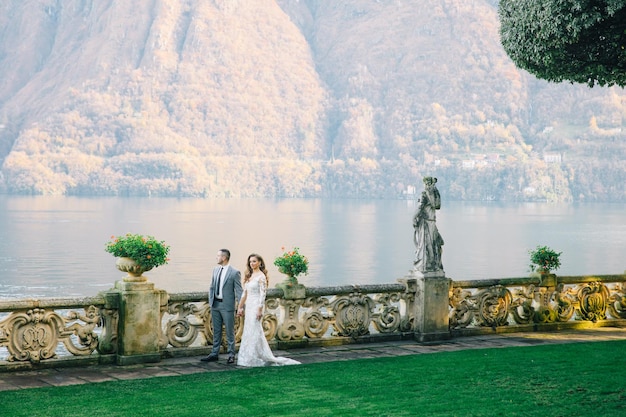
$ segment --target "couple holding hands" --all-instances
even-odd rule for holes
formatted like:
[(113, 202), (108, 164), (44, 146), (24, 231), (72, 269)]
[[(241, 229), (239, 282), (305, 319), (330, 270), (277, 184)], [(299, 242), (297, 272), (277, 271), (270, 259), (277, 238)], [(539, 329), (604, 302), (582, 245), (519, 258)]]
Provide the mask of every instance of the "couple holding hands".
[(241, 272), (230, 265), (230, 250), (222, 249), (217, 252), (217, 265), (213, 272), (211, 284), (209, 290), (209, 304), (211, 308), (212, 322), (214, 334), (212, 352), (206, 357), (200, 360), (204, 362), (217, 361), (222, 341), (222, 325), (226, 331), (228, 359), (226, 363), (235, 364), (235, 309), (237, 316), (244, 316), (244, 327), (236, 365), (250, 367), (277, 365), (293, 365), (301, 363), (288, 358), (274, 356), (265, 337), (262, 325), (262, 320), (268, 283), (268, 275), (263, 258), (256, 254), (249, 255), (247, 260), (242, 289)]

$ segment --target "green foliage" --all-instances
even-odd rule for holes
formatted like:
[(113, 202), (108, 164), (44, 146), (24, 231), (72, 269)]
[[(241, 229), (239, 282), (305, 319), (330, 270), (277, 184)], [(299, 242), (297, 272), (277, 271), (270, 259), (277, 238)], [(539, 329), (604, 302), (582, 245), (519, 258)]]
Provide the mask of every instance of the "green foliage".
[(555, 82), (568, 81), (578, 83), (585, 83), (592, 87), (596, 84), (601, 86), (610, 85), (626, 86), (626, 3), (622, 0), (503, 0), (499, 2), (500, 32), (502, 46), (517, 66), (530, 72), (539, 78)]
[(204, 414), (241, 417), (250, 416), (440, 416), (616, 416), (624, 414), (625, 385), (617, 370), (626, 368), (626, 341), (614, 341), (507, 348), (470, 350), (322, 363), (285, 367), (257, 368), (132, 380), (118, 380), (80, 385), (0, 391), (3, 416), (19, 417), (168, 416), (198, 416), (198, 409)]
[(547, 272), (556, 270), (560, 267), (561, 263), (559, 258), (562, 252), (557, 252), (546, 246), (537, 246), (537, 248), (529, 251), (531, 264), (529, 265), (531, 272), (537, 271), (540, 272)]
[(308, 275), (308, 266), (309, 262), (306, 256), (301, 255), (297, 246), (292, 251), (284, 252), (282, 256), (277, 257), (274, 261), (274, 265), (278, 267), (279, 272), (289, 275), (291, 277), (296, 277), (303, 273)]
[(151, 269), (166, 264), (170, 260), (167, 257), (170, 247), (163, 241), (157, 241), (154, 237), (128, 233), (124, 236), (112, 236), (111, 241), (106, 244), (105, 251), (110, 253), (116, 257), (126, 257), (132, 259), (146, 269)]

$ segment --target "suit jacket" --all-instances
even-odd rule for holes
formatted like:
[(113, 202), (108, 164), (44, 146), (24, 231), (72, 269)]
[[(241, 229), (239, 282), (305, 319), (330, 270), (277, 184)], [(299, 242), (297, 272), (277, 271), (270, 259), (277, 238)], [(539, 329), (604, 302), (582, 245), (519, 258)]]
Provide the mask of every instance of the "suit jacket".
[[(222, 297), (223, 301), (218, 305), (217, 309), (225, 311), (235, 311), (236, 307), (236, 302), (241, 299), (242, 292), (241, 277), (240, 272), (231, 265), (229, 265), (224, 280), (222, 288)], [(215, 286), (217, 282), (217, 275), (221, 269), (219, 265), (214, 268), (212, 275), (209, 291), (209, 304), (212, 308), (215, 297), (216, 290)]]

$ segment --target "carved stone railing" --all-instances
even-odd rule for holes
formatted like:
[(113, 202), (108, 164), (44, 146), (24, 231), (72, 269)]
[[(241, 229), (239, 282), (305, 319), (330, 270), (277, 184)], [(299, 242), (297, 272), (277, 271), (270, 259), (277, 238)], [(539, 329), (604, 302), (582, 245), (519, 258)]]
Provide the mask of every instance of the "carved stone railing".
[[(117, 326), (119, 314), (114, 300), (102, 295), (101, 296), (80, 298), (54, 298), (35, 300), (0, 301), (0, 368), (19, 369), (18, 363), (39, 364), (47, 360), (62, 357), (71, 357), (88, 358), (87, 362), (107, 362), (105, 357), (116, 353)], [(99, 354), (94, 356), (94, 351)]]
[[(266, 337), (271, 344), (283, 348), (314, 344), (321, 345), (326, 344), (355, 343), (385, 338), (411, 337), (414, 319), (415, 283), (394, 284), (307, 288), (305, 299), (282, 299), (283, 291), (279, 289), (268, 289), (262, 322)], [(206, 292), (170, 294), (167, 304), (161, 307), (163, 329), (159, 346), (170, 355), (184, 355), (183, 349), (206, 347), (214, 336)], [(243, 329), (243, 318), (237, 318), (235, 323), (236, 343), (240, 342)]]
[(623, 325), (626, 318), (626, 275), (578, 276), (558, 276), (551, 274), (537, 277), (470, 281), (452, 281), (450, 292), (450, 328), (453, 335), (477, 333), (487, 329), (503, 331), (507, 329), (519, 331), (529, 327), (565, 327), (582, 324), (591, 325)]
[[(307, 288), (305, 299), (285, 299), (281, 289), (268, 289), (263, 326), (271, 345), (285, 348), (307, 344), (319, 344), (359, 343), (380, 339), (412, 337), (416, 284), (408, 280), (401, 284), (397, 284)], [(25, 369), (54, 362), (54, 366), (67, 366), (71, 361), (75, 364), (114, 363), (121, 342), (118, 338), (118, 330), (125, 315), (119, 311), (120, 292), (110, 291), (95, 297), (72, 299), (55, 298), (35, 300), (0, 301), (0, 370)], [(211, 310), (208, 305), (206, 292), (168, 294), (161, 298), (160, 312), (161, 326), (159, 334), (155, 334), (162, 357), (193, 355), (207, 352), (212, 342)], [(239, 344), (243, 328), (243, 318), (236, 318), (236, 339)]]
[[(587, 326), (615, 325), (626, 326), (626, 274), (597, 276), (547, 276), (474, 281), (453, 281), (437, 278), (437, 286), (428, 286), (413, 278), (402, 279), (396, 284), (306, 288), (303, 298), (292, 298), (281, 289), (268, 289), (262, 324), (270, 345), (281, 349), (314, 345), (318, 346), (390, 340), (411, 339), (424, 341), (489, 332), (530, 331), (547, 328), (558, 329), (582, 323)], [(107, 363), (124, 364), (159, 360), (164, 357), (197, 355), (207, 353), (212, 343), (211, 310), (208, 305), (206, 292), (168, 294), (144, 283), (128, 288), (122, 285), (93, 297), (0, 301), (0, 371), (46, 366), (62, 366)], [(154, 317), (150, 332), (137, 339), (130, 323), (137, 327), (138, 317)], [(444, 331), (421, 332), (419, 322), (444, 322)], [(236, 342), (240, 342), (243, 329), (243, 318), (236, 318)], [(136, 343), (146, 343), (132, 351), (123, 352), (122, 347)], [(432, 291), (441, 293), (443, 299), (423, 296)], [(152, 297), (138, 296), (142, 291)]]

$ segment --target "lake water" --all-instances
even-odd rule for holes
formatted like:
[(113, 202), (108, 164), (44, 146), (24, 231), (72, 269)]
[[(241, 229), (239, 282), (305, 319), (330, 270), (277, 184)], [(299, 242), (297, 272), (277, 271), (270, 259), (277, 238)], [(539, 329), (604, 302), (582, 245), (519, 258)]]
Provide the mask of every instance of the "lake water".
[[(394, 283), (412, 268), (414, 254), (412, 218), (416, 208), (416, 202), (399, 200), (231, 199), (209, 200), (201, 199), (36, 197), (0, 195), (0, 299), (94, 295), (113, 286), (124, 274), (115, 269), (115, 258), (103, 250), (112, 235), (131, 233), (149, 234), (171, 245), (170, 262), (145, 274), (157, 287), (173, 292), (206, 290), (217, 250), (223, 247), (231, 249), (233, 266), (243, 270), (248, 255), (253, 252), (261, 253), (269, 267), (271, 287), (283, 279), (271, 262), (286, 248), (297, 246), (310, 259), (310, 273), (300, 281), (309, 286)], [(621, 274), (626, 268), (626, 204), (555, 205), (543, 203), (454, 202), (444, 200), (437, 216), (437, 225), (445, 241), (442, 258), (446, 275), (457, 280), (528, 276), (528, 251), (540, 244), (563, 252), (560, 275)]]

